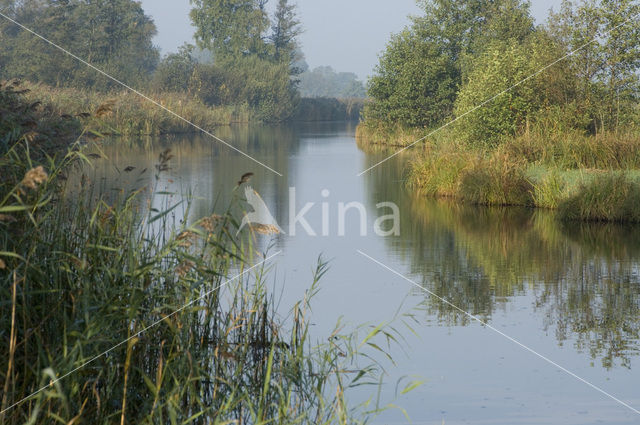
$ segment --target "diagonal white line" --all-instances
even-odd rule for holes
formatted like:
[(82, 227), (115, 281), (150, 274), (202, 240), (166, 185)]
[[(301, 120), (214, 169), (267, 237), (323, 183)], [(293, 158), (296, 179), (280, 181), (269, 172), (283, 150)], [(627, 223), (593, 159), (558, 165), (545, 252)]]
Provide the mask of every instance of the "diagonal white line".
[(415, 286), (444, 303), (450, 306), (464, 314), (473, 320), (483, 325), (538, 357), (580, 381), (613, 400), (629, 409), (635, 413), (640, 415), (640, 411), (597, 386), (589, 382), (567, 369), (529, 347), (520, 342), (472, 314), (455, 305), (397, 271), (379, 261), (358, 249), (357, 252), (370, 260)]
[(445, 128), (456, 122), (467, 115), (472, 113), (492, 101), (545, 71), (549, 68), (566, 59), (572, 56), (576, 53), (582, 50), (602, 37), (603, 37), (631, 21), (636, 18), (637, 14), (628, 19), (599, 36), (582, 45), (564, 56), (556, 60), (508, 88), (502, 91), (472, 108), (443, 125), (437, 128), (426, 135), (399, 150), (356, 175), (359, 177), (380, 165), (433, 135)]
[(217, 141), (221, 143), (265, 168), (281, 177), (284, 175), (246, 153), (201, 127), (169, 109), (158, 102), (110, 75), (88, 62), (46, 38), (20, 23), (0, 12), (0, 16), (4, 18), (56, 48), (80, 62), (134, 93), (140, 97), (155, 105), (188, 124)]
[(192, 305), (196, 302), (202, 300), (215, 291), (227, 285), (231, 282), (246, 274), (255, 268), (265, 263), (283, 252), (279, 251), (260, 262), (254, 265), (205, 293), (201, 296), (193, 300), (171, 313), (152, 323), (140, 331), (96, 356), (70, 371), (52, 381), (47, 385), (46, 385), (1, 411), (0, 414), (1, 415), (16, 406), (31, 398), (57, 382), (72, 374), (124, 344), (144, 333), (151, 328), (182, 311)]

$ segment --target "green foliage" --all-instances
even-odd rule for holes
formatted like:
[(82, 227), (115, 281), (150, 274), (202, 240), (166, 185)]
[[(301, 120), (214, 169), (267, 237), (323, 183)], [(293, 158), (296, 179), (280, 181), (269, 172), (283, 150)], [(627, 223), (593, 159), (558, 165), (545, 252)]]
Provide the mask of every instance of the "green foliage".
[(567, 184), (561, 173), (559, 173), (557, 169), (553, 169), (544, 175), (540, 181), (535, 184), (534, 193), (534, 201), (536, 206), (542, 208), (557, 209), (560, 203), (567, 198)]
[(262, 36), (269, 27), (269, 18), (265, 8), (266, 0), (192, 0), (193, 8), (191, 12), (191, 20), (196, 28), (195, 37), (200, 47), (207, 48), (212, 51), (215, 59), (234, 58), (245, 55), (257, 55), (261, 57), (266, 57), (268, 49)]
[(192, 91), (209, 104), (245, 104), (255, 111), (255, 117), (264, 122), (276, 122), (288, 119), (293, 113), (297, 103), (296, 81), (291, 77), (297, 73), (293, 65), (296, 58), (297, 36), (299, 32), (299, 25), (295, 17), (294, 8), (285, 0), (280, 1), (276, 10), (271, 34), (267, 34), (270, 20), (265, 8), (267, 2), (263, 0), (194, 0), (191, 15), (192, 21), (196, 28), (196, 37), (199, 47), (212, 50), (214, 60), (213, 65), (196, 65), (189, 85)]
[(608, 221), (621, 222), (640, 222), (640, 210), (638, 206), (640, 202), (640, 183), (636, 180), (632, 180), (621, 172), (611, 172), (599, 177), (580, 187), (577, 193), (559, 204), (559, 216), (565, 220)]
[(553, 105), (562, 99), (566, 99), (572, 85), (563, 78), (561, 65), (544, 75), (545, 78), (527, 78), (555, 59), (559, 49), (554, 49), (551, 41), (544, 33), (532, 34), (524, 44), (517, 39), (497, 40), (489, 43), (484, 51), (470, 61), (471, 70), (457, 98), (455, 112), (457, 117), (463, 117), (457, 122), (461, 137), (469, 142), (489, 145), (497, 143), (504, 136), (513, 136), (526, 129), (529, 119), (545, 105)]
[(267, 122), (276, 122), (283, 121), (291, 117), (296, 107), (298, 100), (297, 92), (290, 78), (288, 63), (276, 63), (254, 56), (249, 56), (219, 63), (219, 67), (226, 76), (224, 80), (224, 92), (237, 102), (246, 104), (255, 111), (257, 119)]
[(299, 89), (301, 97), (322, 98), (362, 98), (366, 97), (366, 91), (362, 83), (354, 73), (342, 72), (337, 72), (328, 66), (322, 66), (309, 71), (304, 72), (299, 75)]
[(163, 58), (156, 70), (153, 76), (151, 87), (156, 91), (187, 91), (189, 88), (189, 83), (196, 67), (196, 63), (192, 56), (194, 46), (186, 45), (180, 48), (178, 53), (170, 54)]
[[(114, 196), (81, 173), (100, 147), (82, 137), (68, 148), (39, 159), (31, 157), (31, 142), (23, 136), (0, 159), (3, 177), (0, 183), (0, 292), (0, 334), (7, 349), (0, 359), (0, 382), (4, 383), (0, 406), (0, 423), (57, 423), (229, 423), (249, 420), (258, 423), (367, 423), (382, 408), (369, 402), (361, 407), (348, 406), (345, 395), (353, 387), (381, 382), (382, 365), (372, 358), (379, 354), (388, 355), (380, 346), (402, 339), (393, 324), (363, 327), (347, 333), (339, 323), (327, 344), (312, 342), (309, 330), (310, 303), (328, 266), (319, 258), (308, 291), (284, 319), (276, 311), (277, 301), (266, 286), (267, 265), (253, 258), (252, 238), (235, 239), (239, 223), (231, 212), (204, 217), (188, 224), (168, 218), (179, 207), (190, 218), (190, 206), (173, 203), (174, 194), (158, 191), (158, 177), (149, 179), (147, 170), (138, 171), (140, 187)], [(169, 149), (161, 153), (156, 172), (168, 169), (172, 156)], [(91, 120), (82, 133), (95, 134)], [(7, 93), (8, 97), (21, 102), (20, 94)], [(357, 331), (368, 335), (360, 340)]]
[[(564, 128), (588, 130), (593, 133), (627, 128), (634, 125), (637, 115), (640, 57), (640, 29), (628, 18), (640, 14), (640, 5), (631, 0), (588, 0), (576, 5), (564, 0), (559, 12), (551, 14), (547, 27), (535, 27), (529, 11), (529, 3), (521, 0), (467, 0), (460, 2), (445, 0), (425, 0), (420, 2), (425, 14), (415, 19), (411, 26), (392, 38), (381, 58), (375, 76), (369, 81), (369, 94), (373, 101), (364, 114), (367, 120), (402, 126), (434, 128), (448, 118), (465, 116), (460, 120), (462, 137), (475, 143), (479, 142), (493, 144), (507, 136), (511, 137), (528, 129), (527, 124), (539, 119), (548, 119), (550, 109), (565, 121), (557, 124)], [(534, 74), (532, 78), (511, 90), (509, 87)], [(479, 111), (467, 115), (466, 112), (480, 105)], [(575, 118), (562, 110), (575, 111)], [(552, 63), (551, 68), (536, 73)], [(504, 90), (509, 92), (493, 98)]]
[(592, 169), (640, 169), (640, 138), (637, 132), (621, 133), (607, 133), (591, 136), (579, 130), (570, 130), (558, 133), (550, 133), (545, 129), (539, 131), (537, 122), (529, 133), (506, 141), (501, 147), (510, 157), (523, 159), (532, 164), (556, 167), (563, 170)]
[(364, 105), (363, 99), (347, 99), (325, 98), (301, 98), (294, 115), (293, 119), (297, 121), (358, 121)]
[(464, 1), (435, 0), (419, 2), (426, 13), (414, 20), (413, 25), (393, 37), (381, 57), (374, 76), (369, 82), (368, 93), (374, 101), (365, 112), (365, 119), (415, 127), (434, 127), (451, 117), (458, 91), (463, 81), (463, 73), (473, 68), (466, 64), (470, 58), (483, 51), (489, 40), (513, 38), (519, 40), (531, 32), (533, 25), (528, 9), (528, 4), (517, 0), (470, 0)]
[(626, 127), (633, 122), (634, 109), (637, 104), (639, 83), (637, 70), (640, 66), (640, 29), (631, 18), (640, 14), (640, 5), (630, 0), (590, 0), (578, 5), (563, 1), (560, 11), (550, 16), (548, 25), (551, 33), (566, 46), (567, 51), (583, 48), (568, 60), (577, 82), (580, 104), (583, 110), (587, 111), (591, 119), (591, 130), (595, 132)]
[[(290, 4), (288, 0), (278, 0), (277, 7), (273, 17), (272, 32), (269, 38), (273, 48), (273, 57), (275, 61), (288, 63), (292, 65), (299, 59), (297, 38), (301, 33), (300, 23), (297, 19), (295, 12), (295, 5)], [(297, 74), (298, 70), (294, 67), (293, 72)]]
[(487, 205), (516, 205), (533, 206), (533, 186), (526, 176), (526, 168), (525, 164), (514, 162), (503, 156), (498, 155), (475, 162), (469, 167), (463, 170), (459, 178), (459, 197), (463, 200), (474, 204)]
[[(133, 85), (145, 84), (158, 63), (158, 52), (151, 42), (156, 30), (154, 23), (143, 11), (139, 2), (131, 0), (70, 0), (62, 2), (50, 0), (26, 0), (12, 3), (9, 14), (15, 20), (116, 78)], [(4, 19), (0, 26), (0, 58), (3, 66), (0, 70), (0, 78), (23, 78), (56, 86), (71, 84), (75, 86), (103, 90), (114, 87), (115, 83), (38, 38)]]
[(399, 123), (410, 126), (423, 127), (433, 126), (450, 116), (452, 110), (459, 79), (459, 70), (453, 60), (438, 42), (424, 39), (415, 30), (407, 29), (399, 34), (393, 36), (376, 69), (376, 74), (369, 80), (368, 95), (374, 100), (365, 110), (365, 119), (390, 123)]

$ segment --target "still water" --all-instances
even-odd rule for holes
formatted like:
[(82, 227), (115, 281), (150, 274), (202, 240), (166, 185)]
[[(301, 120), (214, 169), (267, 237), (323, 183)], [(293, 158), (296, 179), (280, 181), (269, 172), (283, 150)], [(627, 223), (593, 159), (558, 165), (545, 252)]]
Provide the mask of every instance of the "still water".
[[(390, 160), (360, 178), (356, 175), (384, 157), (359, 150), (354, 140), (355, 123), (220, 128), (217, 135), (284, 175), (279, 176), (213, 140), (195, 135), (163, 137), (144, 142), (120, 141), (103, 148), (108, 159), (97, 161), (90, 173), (105, 191), (154, 184), (153, 170), (161, 150), (172, 148), (171, 169), (160, 177), (159, 188), (176, 194), (170, 203), (191, 196), (190, 222), (226, 208), (242, 173), (253, 172), (252, 184), (287, 235), (262, 236), (261, 245), (282, 253), (275, 261), (271, 279), (284, 315), (311, 284), (311, 273), (320, 255), (331, 264), (313, 304), (313, 331), (317, 339), (326, 339), (339, 319), (348, 327), (396, 319), (397, 325), (403, 314), (412, 314), (415, 334), (405, 331), (406, 342), (390, 349), (396, 365), (387, 362), (382, 400), (394, 401), (398, 379), (424, 379), (423, 386), (395, 400), (415, 424), (640, 424), (640, 415), (439, 300), (443, 298), (637, 410), (640, 406), (640, 227), (587, 224), (562, 225), (550, 212), (513, 208), (481, 208), (425, 199), (402, 186), (402, 169), (410, 154)], [(381, 236), (374, 232), (374, 219), (391, 211), (375, 207), (380, 202), (393, 202), (399, 207), (400, 235)], [(364, 236), (359, 213), (353, 208), (345, 216), (345, 235), (339, 234), (339, 203), (358, 202), (366, 208)], [(302, 211), (307, 203), (313, 203), (304, 217), (317, 236), (311, 236), (299, 224), (291, 236), (289, 217)], [(410, 423), (400, 410), (388, 410), (373, 422), (383, 424)], [(435, 297), (358, 253), (358, 249), (430, 291)], [(290, 206), (291, 190), (295, 190), (295, 206)], [(361, 391), (354, 396), (357, 401), (366, 395)]]

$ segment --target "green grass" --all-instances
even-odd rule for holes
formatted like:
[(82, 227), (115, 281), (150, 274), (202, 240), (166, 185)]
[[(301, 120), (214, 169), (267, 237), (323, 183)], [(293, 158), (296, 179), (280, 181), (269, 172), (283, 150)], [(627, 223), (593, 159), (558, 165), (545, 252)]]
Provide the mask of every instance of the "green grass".
[[(532, 206), (559, 210), (559, 217), (566, 220), (637, 221), (637, 216), (630, 206), (637, 201), (636, 192), (640, 183), (640, 135), (635, 132), (606, 133), (591, 137), (579, 131), (567, 129), (554, 133), (534, 126), (527, 132), (517, 137), (506, 139), (494, 147), (474, 146), (458, 141), (455, 129), (446, 128), (415, 146), (407, 173), (407, 184), (427, 196), (452, 198), (474, 204)], [(394, 152), (428, 134), (428, 130), (380, 127), (371, 122), (358, 126), (358, 143), (361, 148), (370, 151)]]
[(572, 195), (560, 202), (558, 206), (559, 216), (565, 220), (599, 221), (628, 222), (640, 223), (640, 184), (637, 179), (633, 179), (622, 172), (612, 172), (591, 180), (587, 183), (581, 185)]

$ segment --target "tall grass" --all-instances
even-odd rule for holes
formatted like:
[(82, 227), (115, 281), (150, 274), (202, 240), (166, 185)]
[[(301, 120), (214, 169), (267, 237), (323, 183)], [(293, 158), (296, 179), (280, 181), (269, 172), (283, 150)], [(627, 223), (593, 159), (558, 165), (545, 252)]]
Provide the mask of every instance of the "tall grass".
[[(374, 394), (367, 405), (351, 406), (346, 399), (352, 387), (380, 382), (380, 366), (365, 349), (382, 350), (383, 341), (401, 339), (385, 326), (367, 328), (364, 340), (338, 327), (326, 342), (315, 343), (309, 331), (309, 306), (328, 265), (319, 260), (306, 297), (291, 307), (289, 316), (281, 317), (266, 284), (270, 272), (267, 263), (251, 269), (263, 258), (249, 240), (235, 239), (239, 221), (230, 213), (205, 217), (188, 224), (173, 217), (180, 208), (189, 218), (189, 204), (173, 204), (170, 195), (145, 186), (108, 200), (93, 184), (81, 180), (80, 192), (64, 190), (68, 176), (89, 160), (79, 140), (63, 154), (46, 156), (42, 161), (33, 161), (28, 137), (21, 136), (0, 159), (3, 176), (0, 189), (0, 336), (6, 355), (0, 356), (0, 424), (90, 423), (151, 424), (300, 423), (360, 423), (378, 412)], [(170, 165), (170, 152), (162, 154), (155, 171), (160, 174)], [(151, 205), (165, 205), (159, 211)]]
[(560, 217), (566, 220), (601, 221), (626, 222), (640, 223), (640, 184), (636, 181), (631, 180), (625, 173), (619, 172), (606, 173), (601, 177), (581, 186), (576, 193), (559, 203), (558, 207)]
[[(69, 88), (55, 88), (40, 84), (25, 83), (25, 87), (30, 90), (29, 97), (32, 101), (40, 101), (55, 114), (67, 116), (83, 115), (97, 111), (100, 105), (111, 103), (110, 113), (102, 115), (97, 130), (104, 133), (112, 132), (124, 135), (152, 135), (191, 132), (195, 131), (193, 126), (133, 93), (126, 91), (107, 93), (91, 92)], [(215, 107), (208, 106), (198, 99), (185, 93), (166, 93), (150, 93), (149, 97), (188, 121), (202, 128), (209, 129), (234, 123), (246, 123), (252, 120), (252, 114), (248, 105), (219, 106)]]
[(356, 139), (358, 146), (368, 151), (373, 150), (391, 150), (400, 148), (408, 145), (423, 137), (427, 132), (423, 129), (400, 127), (390, 127), (384, 124), (375, 122), (368, 122), (366, 121), (359, 124), (356, 130)]
[(532, 131), (515, 138), (507, 140), (502, 148), (511, 157), (524, 159), (530, 163), (534, 163), (560, 169), (635, 169), (640, 168), (640, 135), (635, 132), (609, 132), (593, 136), (577, 130), (566, 130), (560, 133), (556, 133), (533, 129)]
[[(551, 119), (532, 125), (517, 137), (506, 138), (494, 147), (472, 145), (458, 140), (455, 128), (448, 128), (422, 141), (412, 149), (413, 157), (408, 166), (407, 184), (428, 196), (454, 198), (469, 203), (485, 205), (511, 205), (532, 206), (561, 210), (559, 217), (566, 219), (621, 221), (638, 221), (629, 206), (636, 201), (635, 192), (636, 182), (619, 180), (621, 174), (636, 174), (640, 167), (640, 135), (633, 129), (623, 132), (609, 132), (592, 135), (567, 127), (558, 128)], [(358, 145), (368, 151), (384, 151), (393, 152), (418, 140), (427, 134), (428, 130), (381, 127), (375, 123), (365, 122), (358, 127)], [(615, 179), (620, 185), (611, 184)]]
[(441, 149), (424, 154), (423, 159), (412, 162), (409, 173), (409, 183), (420, 191), (430, 196), (455, 198), (471, 203), (485, 205), (533, 205), (532, 195), (533, 187), (526, 175), (526, 168), (522, 162), (516, 162), (505, 156), (497, 153), (489, 154), (461, 149), (457, 150), (450, 149), (449, 145), (445, 145)]

